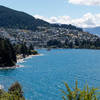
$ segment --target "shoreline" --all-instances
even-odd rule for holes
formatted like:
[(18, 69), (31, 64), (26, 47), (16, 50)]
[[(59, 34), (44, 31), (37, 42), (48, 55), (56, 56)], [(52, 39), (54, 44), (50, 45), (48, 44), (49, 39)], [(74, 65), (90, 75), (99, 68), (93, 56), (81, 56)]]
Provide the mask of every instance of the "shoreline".
[(7, 69), (13, 69), (21, 67), (20, 65), (14, 65), (16, 66), (8, 67), (10, 66), (6, 67), (0, 67), (0, 70)]
[(27, 56), (24, 58), (20, 57), (22, 58), (17, 59), (17, 62), (15, 66), (9, 67), (11, 66), (4, 67), (0, 67), (0, 71), (1, 70), (14, 69), (24, 67), (23, 65), (19, 65), (18, 63), (22, 63), (26, 61), (23, 60), (29, 59), (35, 56), (41, 56), (43, 54), (38, 54), (34, 55), (31, 55)]
[(26, 58), (20, 57), (21, 58), (17, 59), (17, 63), (21, 63), (25, 62), (26, 59), (29, 59), (35, 56), (41, 56), (43, 54), (34, 54), (36, 55), (31, 55), (24, 57)]

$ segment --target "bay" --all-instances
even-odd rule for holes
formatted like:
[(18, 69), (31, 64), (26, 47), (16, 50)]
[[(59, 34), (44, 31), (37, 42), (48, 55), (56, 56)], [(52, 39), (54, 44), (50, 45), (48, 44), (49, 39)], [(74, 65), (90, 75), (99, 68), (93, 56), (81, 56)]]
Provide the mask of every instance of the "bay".
[(76, 79), (78, 81), (79, 85), (80, 88), (84, 88), (83, 87), (87, 82), (91, 88), (92, 86), (99, 87), (100, 87), (100, 50), (96, 50), (80, 49), (54, 49), (50, 51), (48, 51), (45, 49), (38, 49), (38, 52), (44, 55), (36, 56), (35, 56), (29, 59), (26, 59), (25, 62), (21, 63), (17, 63), (19, 64), (25, 66), (20, 68), (7, 70), (0, 70), (0, 84), (4, 86), (6, 90), (13, 82), (17, 81), (21, 84), (23, 88), (24, 94), (27, 100), (61, 100), (62, 93), (61, 95), (60, 89), (64, 89), (65, 91), (64, 82), (67, 82), (71, 88), (72, 87), (73, 87), (75, 83)]

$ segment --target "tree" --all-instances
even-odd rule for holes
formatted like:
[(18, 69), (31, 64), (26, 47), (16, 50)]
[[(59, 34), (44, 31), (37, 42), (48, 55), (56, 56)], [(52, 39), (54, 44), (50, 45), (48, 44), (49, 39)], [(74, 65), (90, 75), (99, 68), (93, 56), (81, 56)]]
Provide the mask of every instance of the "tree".
[(9, 41), (8, 39), (4, 39), (0, 38), (0, 48), (1, 46), (0, 51), (0, 67), (13, 66), (16, 64), (16, 55), (15, 51), (13, 47)]
[(54, 40), (50, 40), (47, 42), (47, 46), (53, 46), (58, 47), (62, 47), (62, 43), (59, 41), (55, 39)]
[(20, 96), (21, 97), (23, 97), (23, 93), (21, 85), (17, 82), (15, 82), (15, 83), (11, 85), (12, 86), (8, 89), (8, 93), (13, 94), (13, 93)]
[(24, 56), (28, 54), (28, 49), (25, 43), (24, 42), (21, 46), (21, 50), (20, 48), (21, 52), (21, 55), (22, 53), (24, 58), (26, 57)]

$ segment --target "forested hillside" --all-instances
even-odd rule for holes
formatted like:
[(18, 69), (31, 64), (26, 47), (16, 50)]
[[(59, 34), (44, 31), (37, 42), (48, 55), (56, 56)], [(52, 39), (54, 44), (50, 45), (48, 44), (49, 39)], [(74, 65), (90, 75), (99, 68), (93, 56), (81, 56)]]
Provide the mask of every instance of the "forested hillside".
[(75, 26), (63, 24), (64, 25), (55, 24), (51, 24), (47, 22), (40, 19), (36, 19), (36, 18), (26, 13), (19, 11), (14, 10), (3, 6), (0, 6), (0, 27), (9, 28), (21, 29), (34, 30), (34, 31), (39, 29), (37, 28), (42, 26), (47, 27), (54, 27), (58, 28), (56, 27), (60, 28), (73, 29), (80, 30), (80, 31), (83, 29), (79, 28), (75, 27)]
[(0, 27), (12, 28), (23, 29), (35, 30), (37, 26), (41, 26), (42, 25), (46, 26), (50, 24), (42, 20), (35, 19), (34, 17), (23, 12), (18, 11), (2, 6), (0, 6)]

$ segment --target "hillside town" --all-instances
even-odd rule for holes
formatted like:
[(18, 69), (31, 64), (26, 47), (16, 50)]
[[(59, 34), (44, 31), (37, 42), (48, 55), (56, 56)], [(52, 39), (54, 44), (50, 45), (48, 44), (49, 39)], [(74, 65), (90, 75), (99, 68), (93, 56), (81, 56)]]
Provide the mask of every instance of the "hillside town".
[(53, 28), (49, 27), (51, 28), (43, 27), (38, 27), (38, 31), (25, 30), (21, 29), (12, 29), (0, 28), (0, 36), (4, 38), (6, 38), (10, 40), (12, 44), (20, 44), (24, 42), (28, 45), (26, 46), (33, 44), (31, 45), (35, 45), (33, 46), (37, 48), (40, 47), (38, 48), (43, 47), (47, 47), (47, 45), (48, 41), (52, 40), (56, 40), (61, 42), (63, 44), (67, 41), (72, 43), (74, 44), (76, 40), (81, 41), (89, 41), (93, 42), (97, 40), (98, 38), (99, 40), (99, 37), (95, 35), (85, 32), (77, 30), (68, 29), (64, 28), (60, 28), (52, 27)]

